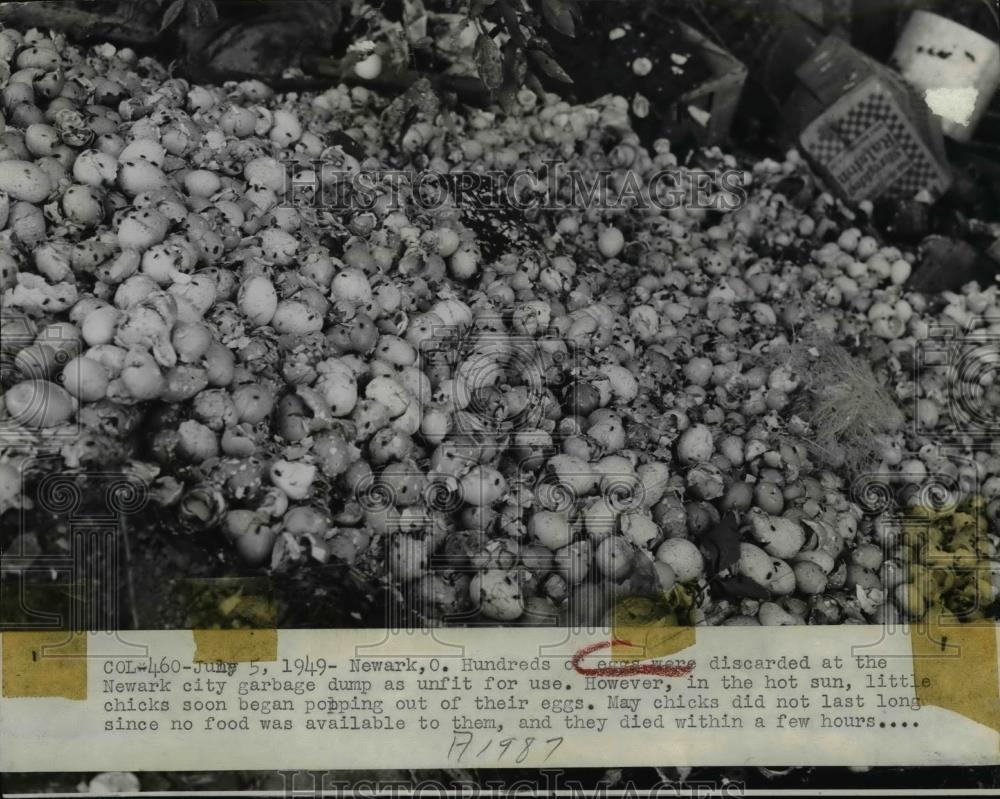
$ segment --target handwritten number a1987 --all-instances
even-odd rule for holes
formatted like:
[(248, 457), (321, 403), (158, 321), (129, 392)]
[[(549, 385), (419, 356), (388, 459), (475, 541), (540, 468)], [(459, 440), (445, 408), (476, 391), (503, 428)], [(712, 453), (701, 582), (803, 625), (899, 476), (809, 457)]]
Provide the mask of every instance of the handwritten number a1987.
[[(456, 762), (460, 762), (464, 758), (473, 742), (475, 737), (472, 733), (464, 731), (455, 731), (447, 755), (449, 760), (453, 758)], [(513, 762), (519, 764), (527, 760), (532, 753), (532, 748), (539, 739), (529, 736), (520, 741), (521, 745)], [(512, 746), (518, 743), (519, 739), (515, 737), (507, 737), (496, 741), (501, 752), (497, 757), (497, 761), (502, 761)], [(565, 740), (562, 736), (543, 740), (544, 745), (551, 747), (543, 758), (543, 762), (548, 761)], [(474, 754), (475, 758), (483, 757), (491, 748), (495, 739), (491, 738)]]

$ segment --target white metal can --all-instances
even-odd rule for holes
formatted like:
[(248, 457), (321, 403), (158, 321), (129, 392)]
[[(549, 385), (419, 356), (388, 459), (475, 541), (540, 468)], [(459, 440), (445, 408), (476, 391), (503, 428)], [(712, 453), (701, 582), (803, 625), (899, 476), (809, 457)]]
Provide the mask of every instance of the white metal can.
[(1000, 83), (1000, 48), (996, 42), (945, 17), (923, 11), (915, 11), (904, 29), (893, 53), (893, 60), (905, 79), (920, 90), (932, 111), (942, 118), (942, 127), (945, 134), (958, 141), (968, 141)]

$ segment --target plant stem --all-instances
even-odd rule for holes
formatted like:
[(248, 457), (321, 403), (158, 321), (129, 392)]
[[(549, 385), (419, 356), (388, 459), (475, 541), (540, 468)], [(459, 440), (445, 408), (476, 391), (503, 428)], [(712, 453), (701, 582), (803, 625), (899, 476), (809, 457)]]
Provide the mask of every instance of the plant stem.
[(125, 565), (125, 579), (131, 619), (133, 629), (137, 630), (141, 628), (132, 569), (132, 556), (129, 538), (128, 527), (125, 513), (119, 513), (118, 522), (118, 531), (123, 545)]
[(507, 0), (497, 0), (497, 6), (504, 20), (508, 32), (515, 45), (523, 49), (527, 47), (527, 42), (521, 29), (517, 13)]

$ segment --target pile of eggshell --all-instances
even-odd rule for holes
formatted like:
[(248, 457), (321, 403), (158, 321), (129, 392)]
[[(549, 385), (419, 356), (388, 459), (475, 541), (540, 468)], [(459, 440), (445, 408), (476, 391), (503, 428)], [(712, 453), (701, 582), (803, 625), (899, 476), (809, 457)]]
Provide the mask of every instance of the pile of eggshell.
[[(614, 96), (584, 107), (523, 90), (514, 113), (460, 108), (416, 117), (403, 132), (380, 125), (390, 100), (361, 87), (337, 86), (317, 95), (278, 95), (257, 81), (198, 87), (172, 77), (155, 61), (107, 44), (84, 51), (49, 33), (0, 31), (0, 287), (3, 299), (1, 416), (10, 446), (0, 446), (0, 513), (19, 504), (20, 470), (38, 448), (54, 447), (72, 470), (118, 461), (149, 480), (155, 498), (177, 516), (176, 532), (231, 546), (248, 567), (289, 569), (337, 559), (401, 589), (425, 620), (581, 624), (604, 620), (615, 597), (637, 590), (636, 574), (652, 575), (659, 591), (684, 586), (697, 624), (868, 623), (925, 611), (896, 553), (892, 509), (865, 507), (851, 492), (849, 477), (822, 463), (808, 445), (809, 427), (796, 413), (802, 375), (763, 358), (807, 329), (834, 338), (869, 360), (907, 415), (907, 427), (880, 440), (878, 473), (913, 502), (921, 487), (944, 473), (968, 496), (1000, 497), (1000, 458), (988, 451), (957, 463), (937, 453), (933, 430), (949, 426), (951, 384), (941, 371), (910, 372), (913, 351), (937, 323), (969, 327), (1000, 311), (995, 286), (929, 298), (906, 290), (914, 256), (862, 234), (847, 209), (818, 187), (796, 152), (743, 170), (746, 204), (725, 214), (692, 206), (632, 208), (608, 202), (525, 214), (536, 234), (489, 258), (462, 208), (418, 202), (406, 184), (374, 183), (374, 199), (363, 209), (309, 203), (319, 183), (388, 167), (437, 172), (540, 169), (556, 159), (587, 181), (610, 170), (609, 192), (667, 169), (683, 184), (694, 179), (661, 139), (647, 150), (629, 129), (626, 102)], [(726, 517), (738, 524), (738, 558), (714, 575), (703, 542)], [(739, 597), (718, 591), (718, 578), (737, 577), (756, 588)], [(735, 171), (737, 160), (716, 150), (702, 152), (702, 165)], [(807, 187), (792, 199), (775, 190), (791, 176)], [(996, 390), (983, 380), (968, 390), (989, 405)], [(363, 161), (344, 151), (342, 134), (364, 147)], [(981, 554), (996, 555), (992, 534)]]

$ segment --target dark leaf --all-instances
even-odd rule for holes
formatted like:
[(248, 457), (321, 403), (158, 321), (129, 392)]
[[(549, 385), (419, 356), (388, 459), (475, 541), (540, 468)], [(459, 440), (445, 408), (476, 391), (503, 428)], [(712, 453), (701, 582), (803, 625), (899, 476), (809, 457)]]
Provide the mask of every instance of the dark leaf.
[(549, 41), (542, 37), (531, 37), (527, 43), (528, 49), (540, 51), (554, 58), (555, 56), (555, 51)]
[(334, 130), (327, 133), (326, 135), (331, 144), (340, 146), (343, 151), (352, 157), (359, 161), (365, 160), (367, 154), (361, 144), (344, 132), (339, 130)]
[(414, 105), (410, 105), (405, 111), (403, 115), (402, 120), (399, 126), (399, 134), (398, 138), (400, 145), (405, 134), (414, 123), (419, 115), (419, 111), (418, 107)]
[(523, 85), (527, 76), (527, 56), (523, 48), (515, 44), (512, 40), (508, 40), (504, 47), (503, 66), (503, 73), (505, 78), (517, 86)]
[(570, 0), (542, 0), (542, 12), (545, 19), (554, 29), (568, 37), (575, 37), (575, 21), (574, 16), (575, 4)]
[(476, 40), (474, 55), (479, 74), (485, 85), (492, 91), (498, 89), (503, 83), (503, 61), (500, 50), (495, 41), (488, 34), (480, 34)]
[(744, 575), (737, 575), (723, 580), (719, 580), (715, 583), (729, 598), (740, 599), (745, 598), (763, 600), (768, 600), (771, 596), (769, 590)]
[(196, 28), (202, 27), (205, 23), (205, 15), (204, 0), (189, 0), (187, 8), (188, 11), (187, 16), (191, 24)]
[(701, 537), (699, 545), (708, 565), (710, 574), (715, 575), (735, 564), (740, 559), (740, 542), (739, 525), (735, 514), (727, 513), (717, 525)]
[(176, 21), (176, 20), (184, 9), (186, 0), (174, 0), (167, 9), (163, 16), (159, 30), (163, 31)]
[(540, 50), (532, 49), (530, 55), (543, 73), (552, 78), (561, 82), (572, 84), (573, 80), (558, 63), (555, 59)]
[(214, 0), (201, 0), (202, 19), (203, 23), (211, 24), (217, 22), (219, 18), (218, 10)]

